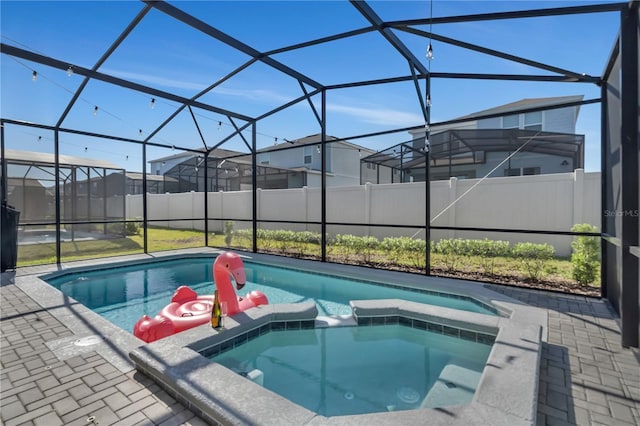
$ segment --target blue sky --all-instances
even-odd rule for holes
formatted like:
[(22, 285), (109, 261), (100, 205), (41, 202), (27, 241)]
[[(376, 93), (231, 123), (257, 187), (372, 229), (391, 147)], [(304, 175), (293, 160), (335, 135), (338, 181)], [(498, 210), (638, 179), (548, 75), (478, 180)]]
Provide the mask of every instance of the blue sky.
[[(152, 9), (98, 71), (189, 98), (247, 61), (249, 57)], [(4, 1), (0, 2), (2, 42), (90, 69), (143, 7), (139, 1)], [(597, 77), (602, 73), (618, 30), (618, 13), (435, 25), (434, 33)], [(262, 52), (369, 25), (347, 1), (234, 1), (176, 1), (170, 3)], [(411, 74), (406, 61), (375, 32), (273, 56), (277, 60), (325, 85)], [(327, 133), (341, 137), (423, 124), (420, 105), (412, 82), (330, 91), (327, 96)], [(179, 105), (172, 101), (156, 98), (153, 109), (149, 106), (152, 96), (91, 80), (63, 123), (63, 127), (139, 139), (156, 129)], [(81, 76), (3, 55), (1, 59), (1, 117), (55, 125), (82, 80)], [(562, 84), (433, 79), (432, 84), (432, 121), (442, 121), (524, 98), (583, 94), (588, 99), (599, 97), (599, 90), (594, 84)], [(256, 117), (303, 94), (297, 81), (262, 63), (255, 63), (199, 100), (228, 110)], [(368, 4), (385, 20), (411, 19), (432, 16), (442, 16), (593, 4), (589, 1), (483, 1), (421, 1), (373, 1)], [(549, 74), (523, 65), (433, 41), (435, 58), (429, 65), (425, 59), (426, 39), (402, 32), (395, 32), (411, 51), (435, 72), (455, 72)], [(305, 101), (258, 123), (258, 147), (320, 132), (319, 124)], [(141, 169), (141, 148), (134, 144), (122, 144), (76, 135), (64, 135), (60, 142), (62, 154), (100, 158), (134, 171)], [(189, 112), (183, 111), (151, 141), (180, 147), (199, 148), (203, 144)], [(599, 171), (599, 105), (582, 106), (576, 132), (587, 135), (586, 170)], [(7, 148), (53, 152), (53, 133), (32, 128), (6, 126)], [(233, 125), (224, 115), (193, 109), (207, 146), (213, 146), (233, 131)], [(378, 150), (410, 138), (406, 132), (353, 142)], [(148, 159), (172, 154), (171, 149), (149, 148)], [(247, 151), (239, 137), (223, 147)], [(32, 71), (37, 71), (37, 81), (32, 81)], [(318, 95), (312, 101), (319, 107)]]

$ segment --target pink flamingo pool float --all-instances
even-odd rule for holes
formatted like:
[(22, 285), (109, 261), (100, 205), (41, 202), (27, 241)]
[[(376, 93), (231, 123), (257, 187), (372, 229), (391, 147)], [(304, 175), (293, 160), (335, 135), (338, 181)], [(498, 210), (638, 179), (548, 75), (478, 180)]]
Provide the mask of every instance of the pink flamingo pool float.
[[(134, 335), (148, 343), (209, 322), (213, 303), (213, 296), (200, 296), (186, 285), (177, 288), (169, 304), (162, 309), (154, 318), (144, 315), (134, 324)], [(214, 283), (218, 291), (221, 306), (226, 307), (226, 315), (231, 316), (242, 311), (261, 305), (268, 304), (268, 299), (262, 292), (255, 290), (242, 297), (237, 296), (231, 281), (232, 276), (235, 282), (237, 290), (241, 290), (246, 282), (244, 265), (240, 256), (232, 252), (222, 252), (216, 259), (213, 266)]]

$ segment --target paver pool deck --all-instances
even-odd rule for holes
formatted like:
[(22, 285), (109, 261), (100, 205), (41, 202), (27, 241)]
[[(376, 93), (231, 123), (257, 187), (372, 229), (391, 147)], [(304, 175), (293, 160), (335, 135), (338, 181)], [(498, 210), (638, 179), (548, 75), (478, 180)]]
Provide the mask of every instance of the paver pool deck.
[[(0, 292), (0, 347), (1, 351), (0, 424), (9, 425), (202, 425), (206, 423), (166, 393), (153, 381), (136, 371), (132, 363), (127, 362), (129, 349), (120, 349), (132, 343), (110, 339), (110, 333), (97, 330), (95, 334), (107, 336), (100, 343), (84, 340), (93, 325), (82, 319), (87, 309), (70, 301), (62, 306), (42, 306), (41, 295), (27, 295), (29, 279), (58, 269), (55, 265), (37, 267), (20, 268), (15, 272), (2, 273)], [(640, 363), (638, 350), (621, 348), (619, 319), (607, 301), (601, 299), (495, 285), (486, 285), (490, 289), (546, 311), (548, 315), (547, 340), (542, 346), (537, 417), (537, 425), (640, 425)], [(74, 352), (65, 351), (63, 346), (73, 342)], [(74, 267), (93, 262), (74, 262)], [(141, 255), (130, 259), (149, 257)]]

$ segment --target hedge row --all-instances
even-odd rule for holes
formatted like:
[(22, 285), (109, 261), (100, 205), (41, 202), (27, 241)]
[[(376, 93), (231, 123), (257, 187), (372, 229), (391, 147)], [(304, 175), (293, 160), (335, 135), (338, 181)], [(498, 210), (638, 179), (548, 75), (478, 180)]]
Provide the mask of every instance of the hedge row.
[[(545, 262), (554, 258), (554, 247), (548, 244), (518, 243), (512, 247), (508, 241), (461, 239), (442, 239), (436, 243), (432, 242), (430, 251), (440, 255), (447, 269), (452, 272), (466, 257), (477, 256), (486, 274), (493, 274), (497, 257), (519, 259), (529, 279), (538, 280), (543, 274)], [(357, 260), (367, 263), (372, 263), (382, 250), (387, 259), (397, 264), (403, 262), (419, 268), (425, 268), (425, 241), (408, 237), (387, 237), (382, 240), (371, 236), (356, 236), (348, 234), (339, 234), (327, 240), (329, 249), (335, 254), (343, 256), (346, 261)], [(257, 234), (262, 250), (274, 250), (280, 253), (301, 256), (308, 250), (308, 245), (320, 245), (321, 234), (308, 231), (299, 232), (284, 230), (271, 230), (259, 229)], [(252, 230), (246, 229), (233, 232), (234, 237), (243, 242), (251, 242)]]

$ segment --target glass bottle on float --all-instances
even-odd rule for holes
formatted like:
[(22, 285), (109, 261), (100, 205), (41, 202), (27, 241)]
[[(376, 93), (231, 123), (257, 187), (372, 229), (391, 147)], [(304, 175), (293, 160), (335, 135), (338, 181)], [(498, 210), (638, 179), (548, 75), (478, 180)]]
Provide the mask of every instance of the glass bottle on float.
[(212, 309), (211, 314), (211, 324), (212, 328), (217, 329), (221, 328), (222, 311), (221, 310), (218, 292), (216, 288), (214, 292), (214, 297)]

